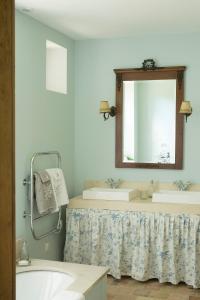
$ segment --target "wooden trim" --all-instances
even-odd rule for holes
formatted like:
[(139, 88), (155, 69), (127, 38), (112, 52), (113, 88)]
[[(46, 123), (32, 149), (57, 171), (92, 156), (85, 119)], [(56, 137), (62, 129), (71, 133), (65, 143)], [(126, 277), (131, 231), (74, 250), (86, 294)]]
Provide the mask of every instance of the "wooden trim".
[[(183, 169), (183, 131), (184, 117), (179, 111), (181, 104), (184, 99), (184, 70), (187, 68), (184, 66), (179, 66), (177, 67), (173, 67), (157, 68), (154, 70), (145, 70), (141, 68), (129, 69), (115, 69), (114, 71), (116, 74), (116, 134), (115, 157), (115, 166), (118, 168), (140, 168), (163, 169)], [(123, 162), (122, 158), (123, 154), (122, 152), (123, 130), (123, 81), (142, 80), (157, 80), (160, 79), (176, 79), (176, 131), (175, 154), (175, 164), (148, 163), (135, 163)]]
[(15, 300), (15, 204), (14, 197), (15, 193), (14, 150), (14, 35), (14, 0), (1, 0), (0, 3), (0, 142), (0, 205), (0, 236), (1, 240), (0, 247), (0, 299), (5, 300)]
[(114, 71), (116, 74), (119, 73), (135, 73), (133, 72), (137, 73), (142, 72), (149, 73), (162, 71), (162, 72), (179, 71), (183, 71), (187, 68), (184, 66), (173, 66), (171, 67), (156, 67), (155, 69), (151, 70), (145, 70), (142, 68), (134, 68), (118, 69), (114, 69)]

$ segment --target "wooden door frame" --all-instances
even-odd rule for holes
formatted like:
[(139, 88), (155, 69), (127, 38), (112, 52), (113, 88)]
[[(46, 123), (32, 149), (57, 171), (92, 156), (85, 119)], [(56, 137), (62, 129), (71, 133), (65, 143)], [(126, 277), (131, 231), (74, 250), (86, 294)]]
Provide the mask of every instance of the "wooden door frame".
[(14, 131), (14, 115), (15, 111), (14, 106), (14, 46), (15, 36), (14, 25), (15, 7), (14, 0), (0, 0), (0, 300), (15, 300), (15, 161), (14, 157), (15, 153)]

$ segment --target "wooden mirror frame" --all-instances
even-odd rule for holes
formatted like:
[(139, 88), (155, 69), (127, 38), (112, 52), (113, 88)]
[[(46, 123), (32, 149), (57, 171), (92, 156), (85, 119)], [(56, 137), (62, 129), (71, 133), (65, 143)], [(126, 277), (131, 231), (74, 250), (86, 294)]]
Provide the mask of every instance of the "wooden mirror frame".
[[(156, 67), (152, 69), (137, 68), (125, 69), (114, 69), (116, 76), (116, 135), (115, 164), (116, 168), (138, 168), (161, 169), (183, 169), (183, 130), (184, 116), (181, 114), (179, 112), (181, 104), (184, 99), (184, 72), (186, 68), (185, 66), (176, 66), (174, 67)], [(144, 163), (134, 162), (136, 163), (123, 162), (122, 158), (123, 154), (122, 146), (123, 142), (123, 81), (140, 80), (157, 80), (161, 79), (176, 79), (176, 115), (175, 156), (175, 164), (163, 163)]]

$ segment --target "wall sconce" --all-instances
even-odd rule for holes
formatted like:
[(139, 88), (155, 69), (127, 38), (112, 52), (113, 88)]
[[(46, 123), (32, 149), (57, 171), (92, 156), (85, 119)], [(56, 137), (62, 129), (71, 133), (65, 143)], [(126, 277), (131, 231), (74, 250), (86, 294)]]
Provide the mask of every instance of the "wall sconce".
[(104, 121), (108, 119), (109, 119), (110, 116), (113, 117), (116, 115), (116, 107), (113, 106), (109, 107), (109, 105), (108, 101), (103, 100), (103, 101), (100, 102), (100, 113), (102, 113), (104, 117)]
[(190, 101), (182, 101), (179, 113), (184, 114), (186, 118), (186, 122), (187, 122), (187, 118), (192, 114), (192, 109)]

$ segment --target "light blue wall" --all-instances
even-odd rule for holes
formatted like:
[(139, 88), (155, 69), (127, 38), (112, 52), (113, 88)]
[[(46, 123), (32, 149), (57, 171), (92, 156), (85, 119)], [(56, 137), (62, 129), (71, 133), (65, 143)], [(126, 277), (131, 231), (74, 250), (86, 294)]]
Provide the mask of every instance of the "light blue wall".
[[(199, 86), (200, 52), (200, 34), (159, 36), (153, 35), (137, 37), (127, 39), (78, 41), (74, 42), (65, 36), (18, 12), (16, 16), (16, 205), (17, 237), (26, 236), (30, 244), (31, 252), (34, 257), (53, 259), (60, 259), (62, 252), (64, 239), (64, 235), (53, 235), (47, 239), (37, 242), (32, 239), (28, 222), (24, 220), (22, 216), (26, 201), (26, 191), (22, 184), (23, 179), (29, 174), (29, 166), (31, 155), (35, 152), (56, 149), (61, 152), (63, 160), (63, 167), (70, 196), (81, 193), (84, 181), (88, 179), (104, 179), (108, 177), (113, 177), (135, 181), (149, 180), (172, 181), (179, 178), (200, 182), (200, 141), (199, 136), (200, 114)], [(177, 171), (134, 169), (115, 169), (115, 117), (105, 122), (99, 112), (99, 101), (105, 98), (109, 100), (111, 105), (115, 105), (115, 79), (113, 68), (139, 67), (145, 58), (155, 58), (159, 66), (187, 65), (185, 84), (185, 98), (192, 101), (193, 109), (193, 114), (185, 126), (184, 159), (184, 170)], [(46, 38), (68, 48), (68, 92), (67, 96), (45, 90), (45, 46)], [(43, 230), (47, 226), (53, 224), (53, 219), (42, 224)], [(45, 242), (49, 242), (49, 251), (45, 254), (44, 247)]]
[[(75, 167), (75, 190), (76, 194), (80, 193), (85, 180), (90, 179), (104, 179), (108, 177), (113, 177), (136, 181), (148, 180), (153, 179), (163, 181), (172, 181), (176, 179), (184, 179), (196, 182), (200, 182), (200, 140), (199, 136), (200, 118), (200, 103), (199, 80), (200, 61), (199, 57), (200, 49), (200, 34), (187, 34), (177, 35), (157, 35), (139, 36), (127, 39), (77, 41), (75, 45), (76, 52), (75, 59)], [(159, 66), (169, 66), (184, 65), (188, 67), (185, 75), (185, 98), (192, 101), (193, 109), (193, 114), (185, 125), (184, 144), (184, 169), (179, 171), (169, 170), (125, 169), (115, 169), (115, 119), (112, 118), (104, 123), (103, 117), (99, 115), (99, 101), (105, 98), (109, 100), (111, 105), (115, 104), (115, 76), (113, 70), (115, 68), (121, 68), (140, 67), (145, 58), (154, 58)]]
[[(22, 216), (27, 202), (26, 189), (22, 184), (23, 180), (30, 172), (30, 158), (34, 152), (53, 150), (57, 150), (61, 152), (64, 173), (66, 178), (69, 195), (73, 196), (74, 172), (73, 164), (74, 146), (74, 46), (74, 42), (65, 36), (16, 11), (16, 217), (17, 237), (26, 237), (28, 239), (32, 256), (37, 257), (43, 257), (51, 259), (60, 259), (64, 238), (63, 234), (50, 236), (50, 237), (39, 242), (33, 241), (29, 228), (29, 220), (25, 221)], [(46, 39), (53, 41), (67, 48), (68, 52), (68, 93), (67, 95), (50, 92), (45, 89), (45, 81), (46, 43)], [(54, 220), (44, 221), (41, 226), (45, 231), (45, 225), (53, 226)], [(44, 243), (48, 241), (50, 250), (46, 253), (44, 251)]]

